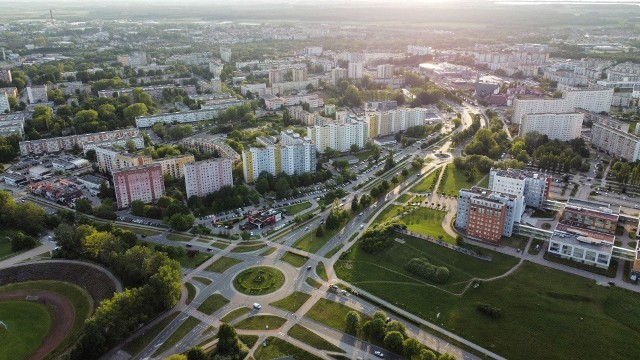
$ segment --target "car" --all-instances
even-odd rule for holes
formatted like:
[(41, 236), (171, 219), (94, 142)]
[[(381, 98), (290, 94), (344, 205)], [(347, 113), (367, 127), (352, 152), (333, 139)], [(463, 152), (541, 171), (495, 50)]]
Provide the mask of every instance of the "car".
[(375, 355), (381, 358), (384, 358), (384, 354), (380, 351), (376, 350), (375, 352), (374, 350), (374, 355)]
[(261, 305), (258, 303), (254, 303), (253, 306), (254, 309), (261, 309)]
[(358, 216), (363, 216), (363, 215), (362, 211), (361, 214), (360, 212)]
[(207, 249), (208, 252), (210, 252), (214, 250), (210, 247), (208, 248)]
[(307, 266), (307, 270), (311, 270), (312, 268), (312, 266)]
[(144, 234), (141, 235), (142, 238), (146, 238), (148, 236)]
[(190, 248), (194, 246), (190, 244), (189, 244), (184, 245), (188, 248)]

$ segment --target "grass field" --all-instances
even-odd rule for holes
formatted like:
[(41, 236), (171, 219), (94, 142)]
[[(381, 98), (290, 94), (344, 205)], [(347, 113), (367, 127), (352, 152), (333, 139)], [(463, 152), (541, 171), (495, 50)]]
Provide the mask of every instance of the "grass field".
[(288, 356), (292, 356), (294, 360), (319, 360), (323, 358), (318, 357), (283, 340), (276, 337), (269, 337), (266, 339), (267, 347), (259, 346), (254, 354), (256, 360), (269, 360)]
[(127, 344), (124, 348), (130, 355), (135, 356), (141, 351), (167, 326), (181, 313), (179, 312), (174, 312), (163, 319), (158, 323), (149, 329), (143, 334)]
[(242, 262), (243, 261), (235, 258), (227, 257), (222, 256), (205, 269), (207, 271), (221, 273), (225, 272), (227, 270), (231, 267)]
[(315, 270), (319, 277), (325, 281), (328, 281), (327, 273), (325, 267), (324, 263), (321, 261), (317, 263)]
[(314, 279), (309, 277), (305, 279), (305, 282), (309, 285), (315, 288), (319, 288), (323, 285)]
[(7, 326), (0, 328), (0, 359), (17, 359), (26, 358), (41, 345), (51, 326), (51, 314), (45, 305), (39, 302), (19, 301), (4, 301), (0, 302), (0, 319)]
[(330, 258), (336, 254), (338, 252), (344, 247), (344, 244), (340, 244), (336, 246), (323, 256), (326, 258)]
[(408, 202), (411, 198), (412, 196), (408, 194), (401, 194), (396, 200), (397, 202), (404, 203)]
[[(457, 196), (460, 189), (465, 188), (470, 188), (476, 184), (476, 182), (481, 179), (477, 179), (473, 181), (468, 181), (468, 177), (463, 172), (456, 168), (453, 164), (447, 165), (447, 171), (445, 175), (444, 173), (438, 188), (438, 193), (444, 193), (453, 196)], [(482, 174), (483, 177), (486, 174)]]
[[(346, 324), (345, 320), (347, 313), (354, 310), (348, 306), (337, 303), (321, 297), (305, 315), (310, 318), (340, 331), (345, 331)], [(360, 312), (361, 324), (362, 324), (370, 318), (366, 315)]]
[(256, 251), (264, 248), (268, 245), (262, 244), (258, 244), (254, 245), (239, 245), (230, 251), (236, 253), (251, 252)]
[(171, 348), (181, 340), (185, 336), (196, 326), (201, 322), (199, 320), (191, 316), (183, 322), (170, 336), (153, 354), (153, 356), (156, 356)]
[(292, 337), (309, 345), (317, 349), (321, 350), (325, 350), (335, 352), (344, 352), (341, 348), (331, 343), (326, 340), (321, 336), (297, 324), (295, 324), (288, 332), (287, 334)]
[(262, 256), (267, 256), (271, 254), (276, 251), (276, 247), (270, 247), (264, 251), (258, 255)]
[(439, 168), (434, 171), (430, 173), (427, 177), (424, 178), (410, 189), (411, 192), (421, 193), (430, 192), (434, 190), (432, 186), (437, 178), (442, 168)]
[(233, 285), (235, 289), (245, 294), (252, 295), (263, 295), (273, 292), (283, 286), (285, 277), (283, 273), (279, 270), (273, 267), (267, 266), (259, 266), (245, 269), (233, 279)]
[(436, 238), (442, 237), (442, 240), (454, 244), (456, 240), (445, 232), (442, 227), (442, 222), (446, 214), (445, 212), (433, 209), (421, 207), (416, 207), (407, 215), (398, 215), (406, 210), (411, 208), (395, 205), (390, 205), (381, 212), (376, 219), (375, 222), (379, 223), (397, 217), (407, 225), (407, 229), (411, 231)]
[(186, 283), (185, 284), (185, 288), (186, 286), (188, 292), (188, 296), (186, 300), (186, 303), (187, 305), (191, 303), (191, 302), (194, 298), (196, 294), (196, 287), (192, 284), (188, 282)]
[(206, 285), (210, 285), (213, 281), (211, 279), (203, 277), (194, 276), (193, 279), (198, 281), (198, 282), (202, 283)]
[(158, 231), (152, 230), (144, 228), (132, 227), (120, 225), (116, 226), (121, 229), (130, 231), (134, 233), (142, 235), (151, 236), (159, 235), (161, 233)]
[(255, 335), (238, 335), (239, 340), (244, 344), (250, 349), (253, 347), (259, 338), (259, 336)]
[(228, 323), (237, 318), (251, 311), (251, 309), (247, 307), (241, 307), (236, 309), (235, 309), (227, 314), (223, 317), (221, 319), (222, 322)]
[(14, 255), (14, 254), (11, 248), (11, 238), (16, 232), (15, 230), (7, 229), (0, 229), (0, 259), (6, 258)]
[(68, 283), (56, 281), (32, 281), (21, 283), (8, 285), (0, 287), (0, 293), (5, 292), (9, 292), (17, 290), (34, 289), (44, 290), (54, 292), (62, 295), (68, 299), (73, 306), (75, 315), (74, 321), (71, 329), (64, 339), (56, 349), (48, 355), (45, 359), (53, 359), (57, 358), (71, 345), (77, 341), (81, 334), (84, 324), (85, 319), (92, 313), (94, 304), (93, 300), (86, 291), (75, 285)]
[(305, 210), (311, 207), (311, 203), (308, 201), (300, 203), (285, 207), (284, 210), (287, 214), (292, 216)]
[(198, 310), (208, 315), (210, 315), (221, 308), (230, 302), (226, 298), (219, 294), (213, 294), (202, 303), (197, 309)]
[[(380, 284), (402, 284), (406, 287), (405, 292), (419, 292), (423, 289), (430, 288), (436, 285), (405, 270), (404, 266), (411, 258), (422, 257), (427, 258), (431, 263), (437, 266), (446, 266), (450, 272), (449, 282), (437, 286), (448, 291), (461, 292), (473, 277), (488, 278), (501, 275), (517, 264), (518, 260), (513, 257), (485, 250), (484, 253), (493, 256), (493, 261), (489, 262), (475, 258), (423, 240), (400, 235), (397, 237), (403, 240), (404, 244), (394, 242), (389, 249), (381, 253), (374, 255), (362, 251), (358, 243), (352, 247), (351, 251), (335, 264), (334, 268), (338, 277), (346, 281), (362, 287), (366, 290), (368, 286), (376, 286)], [(397, 294), (398, 298), (403, 294)]]
[(256, 330), (264, 330), (268, 326), (269, 330), (280, 328), (286, 321), (286, 319), (277, 316), (271, 315), (255, 315), (242, 320), (234, 325), (235, 329)]
[(170, 235), (169, 233), (166, 237), (167, 240), (178, 241), (190, 242), (193, 238), (193, 236), (179, 234), (171, 233)]
[(293, 312), (297, 311), (311, 296), (311, 295), (297, 291), (295, 291), (283, 299), (279, 300), (275, 302), (271, 303), (271, 305)]
[(325, 234), (320, 237), (316, 236), (316, 227), (310, 232), (303, 237), (296, 241), (293, 246), (294, 248), (312, 253), (316, 253), (323, 246), (338, 232), (338, 229), (330, 230), (325, 230)]
[(177, 259), (180, 263), (182, 267), (191, 268), (196, 268), (210, 258), (211, 258), (211, 255), (205, 252), (196, 252), (193, 256), (189, 256), (189, 252)]
[(299, 267), (303, 266), (308, 259), (306, 256), (298, 255), (298, 254), (287, 251), (281, 258), (281, 260), (286, 262), (294, 266), (295, 267)]

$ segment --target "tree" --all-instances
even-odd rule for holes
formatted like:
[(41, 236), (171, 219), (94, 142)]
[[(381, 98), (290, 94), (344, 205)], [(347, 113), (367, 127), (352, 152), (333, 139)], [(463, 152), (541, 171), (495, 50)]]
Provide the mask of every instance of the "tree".
[(396, 331), (388, 331), (384, 337), (384, 343), (387, 348), (391, 351), (398, 354), (402, 354), (403, 350), (403, 346), (404, 338), (400, 332)]
[(90, 200), (83, 198), (77, 198), (75, 202), (75, 209), (79, 212), (89, 214), (93, 213), (92, 212), (92, 204)]
[(241, 349), (240, 350), (239, 340), (236, 332), (233, 326), (226, 323), (223, 323), (220, 327), (217, 334), (218, 342), (215, 353), (218, 355), (234, 355), (239, 353)]
[(136, 216), (144, 216), (144, 209), (145, 203), (141, 200), (135, 200), (131, 202), (131, 214), (132, 214)]
[(367, 337), (375, 341), (383, 341), (385, 336), (385, 320), (379, 318), (375, 318), (366, 322), (363, 327), (364, 332)]
[(128, 152), (133, 153), (137, 150), (136, 145), (134, 141), (130, 139), (126, 141), (125, 146)]
[(31, 237), (20, 231), (15, 234), (11, 239), (11, 250), (14, 252), (20, 251), (24, 249), (30, 249), (35, 247), (37, 243), (35, 238)]
[(352, 144), (350, 147), (350, 151), (353, 153), (357, 152), (361, 149), (360, 148), (357, 144)]
[(192, 214), (187, 215), (183, 214), (176, 214), (169, 218), (169, 223), (172, 229), (180, 231), (185, 231), (192, 227), (195, 222), (195, 218)]
[(455, 356), (452, 355), (447, 353), (442, 353), (444, 354), (440, 354), (437, 359), (440, 360), (456, 360)]
[(401, 333), (404, 339), (405, 338), (407, 337), (405, 325), (398, 321), (394, 320), (387, 323), (386, 332), (393, 331), (397, 331)]
[(188, 360), (209, 360), (209, 357), (204, 351), (201, 347), (196, 347), (189, 349), (185, 354)]
[(351, 311), (347, 313), (345, 320), (346, 323), (345, 332), (352, 335), (356, 335), (358, 332), (360, 325), (360, 320), (361, 322), (360, 315), (355, 311)]
[(97, 161), (96, 152), (94, 149), (89, 149), (85, 154), (86, 159), (92, 162), (96, 162)]
[(406, 338), (403, 343), (403, 352), (404, 356), (408, 359), (412, 359), (414, 356), (418, 356), (419, 355), (422, 348), (422, 346), (416, 339), (412, 338)]
[(188, 356), (187, 356), (180, 354), (173, 354), (165, 358), (165, 360), (189, 360)]
[(290, 196), (291, 190), (290, 186), (288, 182), (285, 178), (281, 178), (276, 182), (275, 186), (276, 196), (278, 198), (282, 198)]
[(432, 351), (424, 348), (420, 350), (419, 359), (420, 360), (436, 360), (437, 358), (436, 354)]
[(321, 223), (316, 230), (316, 237), (321, 237), (325, 235), (325, 230), (323, 225)]
[(133, 121), (134, 123), (136, 117), (145, 115), (148, 113), (148, 109), (146, 105), (143, 103), (136, 103), (126, 107), (123, 111), (124, 118), (130, 123), (133, 124)]

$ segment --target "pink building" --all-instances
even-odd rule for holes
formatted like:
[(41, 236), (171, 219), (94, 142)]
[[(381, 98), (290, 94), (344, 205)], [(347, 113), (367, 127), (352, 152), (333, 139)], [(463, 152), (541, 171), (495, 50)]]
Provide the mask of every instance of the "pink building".
[(119, 209), (128, 207), (133, 200), (140, 200), (146, 203), (150, 203), (158, 199), (165, 194), (164, 182), (161, 164), (154, 163), (145, 165), (128, 168), (113, 173), (113, 178), (117, 201), (117, 205)]

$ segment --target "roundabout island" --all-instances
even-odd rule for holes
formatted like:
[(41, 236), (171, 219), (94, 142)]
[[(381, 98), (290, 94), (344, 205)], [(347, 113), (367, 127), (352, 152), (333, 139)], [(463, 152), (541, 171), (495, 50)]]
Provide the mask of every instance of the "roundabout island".
[(279, 289), (283, 286), (285, 279), (283, 272), (274, 267), (266, 266), (259, 266), (246, 269), (238, 274), (233, 281), (233, 285), (236, 290), (243, 294), (255, 296), (269, 294)]

